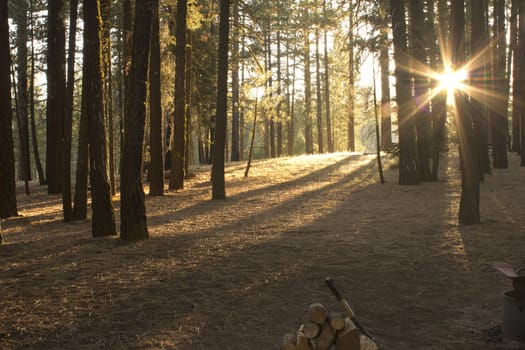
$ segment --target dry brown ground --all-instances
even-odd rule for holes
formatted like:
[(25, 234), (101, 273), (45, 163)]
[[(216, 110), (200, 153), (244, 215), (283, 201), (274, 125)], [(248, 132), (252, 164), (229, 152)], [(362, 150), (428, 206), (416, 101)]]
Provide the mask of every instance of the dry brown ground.
[(34, 186), (32, 196), (19, 195), (20, 216), (3, 222), (4, 245), (0, 247), (0, 349), (277, 349), (283, 334), (297, 328), (309, 303), (320, 302), (337, 309), (337, 303), (323, 283), (329, 274), (351, 302), (362, 322), (377, 338), (383, 349), (521, 349), (523, 345), (501, 341), (495, 334), (501, 321), (502, 294), (511, 284), (490, 267), (494, 261), (506, 261), (519, 266), (525, 266), (525, 217), (523, 209), (525, 170), (512, 155), (510, 170), (495, 170), (482, 186), (482, 226), (459, 227), (456, 218), (460, 190), (456, 158), (444, 159), (441, 182), (398, 187), (395, 168), (386, 171), (386, 185), (378, 185), (374, 157), (342, 153), (324, 156), (310, 156), (255, 162), (248, 179), (243, 178), (244, 163), (231, 164), (227, 169), (227, 201), (211, 201), (207, 167), (199, 168), (185, 190), (157, 198), (147, 198), (150, 239), (137, 243), (125, 243), (117, 238), (97, 239), (90, 238), (90, 221), (62, 224), (60, 196), (48, 196), (41, 187)]

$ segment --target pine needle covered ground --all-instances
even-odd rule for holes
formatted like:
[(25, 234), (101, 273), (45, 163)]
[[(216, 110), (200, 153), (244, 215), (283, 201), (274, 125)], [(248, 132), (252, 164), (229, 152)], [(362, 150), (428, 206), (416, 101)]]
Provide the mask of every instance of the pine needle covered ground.
[(91, 239), (90, 222), (62, 223), (60, 196), (48, 196), (44, 188), (33, 185), (30, 197), (19, 193), (19, 217), (2, 221), (4, 245), (0, 246), (0, 349), (277, 349), (284, 334), (297, 328), (309, 303), (320, 302), (336, 310), (338, 305), (323, 282), (329, 274), (350, 301), (360, 319), (385, 349), (520, 349), (521, 344), (500, 340), (502, 293), (512, 285), (492, 269), (492, 262), (503, 261), (525, 267), (525, 216), (523, 212), (525, 168), (520, 168), (513, 155), (510, 170), (496, 170), (482, 185), (482, 225), (461, 228), (457, 223), (460, 184), (456, 157), (444, 158), (441, 181), (413, 186), (397, 186), (397, 170), (387, 165), (386, 185), (379, 185), (374, 156), (340, 153), (321, 156), (307, 156), (253, 162), (249, 177), (244, 179), (244, 162), (227, 166), (227, 201), (212, 201), (208, 167), (193, 168), (195, 175), (182, 191), (168, 193), (165, 197), (147, 198), (150, 240), (129, 244), (117, 238)]

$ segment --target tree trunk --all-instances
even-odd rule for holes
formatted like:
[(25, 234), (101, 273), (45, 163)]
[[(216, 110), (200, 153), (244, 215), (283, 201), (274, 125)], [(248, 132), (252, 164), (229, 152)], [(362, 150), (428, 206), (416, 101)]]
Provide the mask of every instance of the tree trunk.
[(11, 86), (9, 69), (11, 65), (10, 58), (8, 11), (7, 0), (0, 0), (0, 148), (3, 150), (0, 153), (0, 218), (5, 218), (18, 215), (17, 210), (15, 178), (14, 151), (12, 125), (13, 114), (12, 116), (10, 85)]
[[(326, 27), (324, 30), (324, 80), (325, 102), (325, 112), (327, 135), (327, 142), (328, 152), (333, 153), (334, 151), (334, 145), (332, 135), (332, 124), (330, 106), (330, 82), (329, 67), (328, 44), (328, 36), (327, 34), (328, 30)], [(323, 7), (325, 16), (326, 18), (327, 9), (326, 0), (323, 1)]]
[(212, 173), (212, 199), (217, 200), (226, 199), (225, 188), (225, 176), (224, 172), (226, 127), (227, 108), (228, 60), (229, 18), (229, 0), (220, 0), (220, 12), (219, 16), (220, 20), (219, 35), (218, 66), (218, 79), (216, 122), (215, 147), (213, 154)]
[[(78, 130), (79, 129), (77, 156), (77, 162), (75, 179), (75, 188), (73, 214), (74, 220), (84, 220), (87, 216), (87, 203), (88, 181), (89, 160), (88, 135), (89, 121), (87, 117), (87, 110), (89, 102), (86, 97), (83, 87), (82, 92), (81, 113)], [(83, 59), (85, 62), (85, 57)]]
[(112, 62), (111, 23), (111, 0), (101, 0), (102, 38), (103, 73), (104, 89), (104, 95), (105, 113), (106, 127), (108, 136), (107, 143), (107, 155), (109, 167), (109, 180), (112, 195), (116, 194), (116, 178), (115, 171), (114, 148), (114, 126), (113, 109), (112, 76)]
[(121, 179), (121, 238), (128, 240), (139, 240), (148, 238), (147, 220), (141, 170), (142, 158), (142, 147), (144, 138), (146, 107), (146, 87), (151, 31), (153, 1), (149, 0), (137, 1), (135, 12), (135, 20), (133, 34), (132, 59), (128, 78), (129, 82), (126, 96), (124, 126), (124, 141), (122, 158)]
[(521, 131), (520, 138), (520, 166), (525, 166), (525, 101), (525, 2), (519, 0), (519, 14), (518, 51), (519, 51), (518, 58), (517, 79), (519, 87), (518, 94), (518, 98), (515, 100), (518, 107), (520, 119), (520, 127)]
[(414, 185), (418, 183), (416, 168), (416, 153), (415, 136), (416, 138), (414, 123), (410, 115), (415, 107), (411, 98), (411, 89), (410, 78), (404, 67), (408, 67), (408, 59), (406, 29), (404, 0), (391, 0), (391, 11), (393, 34), (396, 85), (396, 96), (398, 108), (399, 142), (400, 153), (399, 156), (399, 185)]
[(308, 10), (308, 1), (306, 1), (305, 9), (304, 11), (307, 22), (307, 26), (305, 27), (304, 40), (304, 81), (305, 97), (304, 95), (305, 105), (304, 115), (305, 121), (305, 150), (307, 154), (313, 154), (313, 137), (312, 128), (311, 105), (311, 85), (310, 62), (310, 44), (308, 26), (309, 21), (308, 20), (309, 15)]
[[(381, 144), (381, 148), (385, 150), (391, 148), (392, 144), (391, 115), (391, 106), (390, 87), (389, 50), (388, 29), (385, 27), (381, 29), (380, 55), (379, 59), (381, 79)], [(387, 0), (381, 0), (381, 11), (382, 15), (381, 18), (386, 22), (388, 19), (388, 7)]]
[(510, 41), (512, 56), (512, 77), (513, 85), (512, 92), (513, 90), (512, 101), (512, 124), (511, 151), (514, 152), (520, 153), (520, 113), (519, 115), (520, 108), (518, 105), (517, 100), (519, 97), (518, 91), (520, 90), (518, 73), (520, 62), (518, 62), (519, 56), (518, 33), (518, 28), (519, 24), (518, 20), (519, 4), (520, 0), (512, 0), (510, 31)]
[(239, 85), (239, 38), (240, 34), (239, 21), (239, 0), (233, 0), (233, 22), (232, 26), (233, 30), (232, 37), (232, 76), (231, 80), (232, 88), (232, 106), (231, 143), (231, 161), (240, 161), (240, 145), (239, 141), (240, 139), (239, 116), (239, 98), (240, 94)]
[(30, 0), (30, 4), (31, 22), (30, 26), (31, 46), (31, 62), (30, 85), (30, 90), (29, 88), (30, 96), (30, 112), (31, 134), (34, 157), (35, 162), (36, 166), (40, 185), (45, 185), (46, 183), (44, 172), (40, 158), (40, 155), (38, 147), (38, 141), (36, 129), (35, 112), (35, 101), (34, 94), (35, 86), (34, 82), (35, 78), (35, 72), (34, 31), (34, 21), (33, 14), (34, 10), (33, 5), (33, 0)]
[(348, 35), (349, 51), (349, 65), (348, 108), (348, 123), (347, 127), (348, 131), (347, 138), (348, 136), (348, 145), (347, 147), (350, 152), (355, 152), (355, 116), (354, 112), (355, 106), (355, 88), (354, 84), (355, 80), (354, 73), (355, 66), (354, 51), (354, 12), (352, 6), (353, 6), (351, 0), (349, 3), (349, 31)]
[[(287, 125), (287, 150), (288, 156), (292, 156), (294, 153), (295, 128), (295, 95), (296, 61), (295, 63), (296, 58), (294, 54), (293, 58), (292, 69), (292, 75), (291, 82), (292, 80), (291, 92), (292, 93), (288, 92), (289, 118)], [(289, 53), (287, 53), (287, 57), (289, 57)], [(288, 71), (288, 64), (287, 69)], [(289, 76), (289, 74), (286, 75)]]
[(277, 120), (277, 148), (276, 152), (277, 157), (281, 157), (283, 152), (283, 136), (282, 123), (281, 108), (282, 104), (281, 95), (282, 92), (281, 87), (282, 83), (281, 76), (281, 32), (278, 30), (276, 34), (277, 36), (277, 63), (276, 61), (277, 67), (277, 100), (276, 113), (275, 113)]
[(83, 88), (83, 99), (89, 100), (84, 110), (88, 121), (88, 129), (91, 191), (92, 203), (92, 231), (93, 237), (98, 237), (116, 234), (114, 212), (111, 198), (109, 181), (107, 173), (107, 162), (104, 114), (104, 97), (102, 70), (102, 61), (100, 36), (101, 32), (100, 11), (100, 1), (84, 0), (84, 43)]
[[(431, 101), (432, 109), (432, 133), (431, 154), (432, 160), (431, 177), (432, 181), (438, 181), (440, 157), (445, 141), (445, 135), (447, 104), (447, 91), (445, 90), (438, 93)], [(441, 55), (440, 48), (446, 45), (443, 38), (448, 36), (448, 21), (445, 21), (445, 17), (449, 17), (446, 13), (446, 7), (443, 7), (445, 0), (438, 0), (438, 6), (440, 9), (438, 23), (441, 33), (438, 37), (436, 33), (436, 28), (434, 10), (434, 0), (428, 2), (429, 11), (428, 20), (429, 31), (433, 44), (430, 51), (430, 58), (432, 69), (437, 72), (444, 70), (444, 64)], [(435, 88), (439, 82), (435, 81), (432, 84)]]
[(149, 82), (150, 96), (149, 100), (150, 114), (150, 151), (151, 157), (149, 173), (150, 177), (150, 190), (149, 194), (152, 196), (162, 196), (164, 193), (163, 143), (162, 130), (161, 85), (161, 78), (160, 73), (161, 61), (159, 29), (159, 4), (158, 0), (153, 0), (153, 17), (151, 43), (149, 78)]
[[(240, 156), (240, 160), (244, 160), (245, 146), (245, 114), (246, 106), (245, 108), (246, 96), (244, 87), (245, 81), (245, 69), (246, 61), (242, 59), (241, 66), (240, 97), (242, 100), (239, 107), (240, 109), (239, 114), (240, 122), (239, 120), (240, 128), (240, 136), (239, 140)], [(245, 30), (241, 37), (241, 51), (239, 52), (245, 53), (245, 41), (246, 43), (245, 34)], [(245, 25), (245, 16), (243, 13), (242, 18), (241, 26), (244, 27)]]
[(317, 127), (318, 151), (320, 154), (324, 153), (323, 126), (322, 119), (322, 101), (320, 69), (320, 63), (319, 40), (320, 38), (318, 29), (316, 29), (315, 34), (315, 49), (316, 59), (315, 63), (316, 67), (316, 113)]
[(186, 41), (186, 26), (187, 4), (187, 0), (177, 0), (176, 49), (175, 57), (176, 61), (175, 88), (173, 126), (173, 146), (171, 154), (171, 173), (169, 185), (170, 191), (184, 188), (184, 174), (186, 135), (186, 114), (185, 97)]
[[(488, 153), (488, 141), (489, 119), (497, 119), (496, 115), (501, 108), (501, 102), (489, 94), (485, 94), (478, 98), (472, 98), (470, 102), (472, 121), (473, 125), (474, 145), (478, 158), (480, 174), (480, 179), (482, 179), (485, 173), (490, 174), (490, 161)], [(471, 26), (471, 32), (476, 33), (480, 33), (471, 39), (471, 52), (474, 57), (480, 55), (491, 45), (489, 41), (487, 23), (487, 19), (488, 5), (487, 1), (477, 1), (471, 3), (471, 11), (472, 15)], [(470, 72), (470, 84), (479, 91), (487, 91), (491, 90), (495, 92), (496, 83), (493, 79), (496, 73), (496, 69), (497, 63), (494, 61), (489, 64), (483, 64)], [(496, 48), (495, 42), (493, 47)], [(488, 79), (485, 77), (493, 77)]]
[(244, 177), (248, 177), (248, 175), (250, 168), (252, 159), (254, 143), (255, 137), (257, 120), (258, 104), (258, 97), (256, 94), (255, 98), (254, 111), (254, 117), (251, 136), (250, 141), (251, 139), (250, 144), (248, 156), (247, 165), (245, 170)]
[(46, 177), (48, 181), (48, 193), (62, 193), (62, 186), (64, 170), (62, 151), (62, 140), (64, 136), (64, 123), (66, 78), (65, 67), (65, 36), (64, 13), (64, 0), (49, 0), (48, 5), (48, 40), (47, 63), (48, 67), (47, 74), (47, 111), (46, 128), (47, 132), (46, 145)]
[[(480, 222), (479, 207), (479, 178), (480, 176), (478, 159), (473, 141), (472, 117), (468, 112), (468, 98), (464, 91), (456, 89), (454, 95), (456, 110), (456, 124), (458, 129), (459, 141), (459, 149), (462, 185), (462, 190), (459, 211), (459, 222), (462, 224), (476, 224)], [(465, 58), (465, 23), (464, 0), (453, 0), (451, 10), (452, 56), (453, 70), (463, 66)]]
[(17, 35), (16, 39), (17, 45), (17, 61), (18, 109), (17, 114), (20, 133), (20, 148), (21, 152), (19, 158), (19, 178), (25, 182), (25, 186), (26, 194), (29, 194), (28, 181), (31, 181), (31, 174), (29, 150), (28, 105), (28, 92), (27, 69), (27, 56), (28, 26), (27, 15), (29, 7), (26, 0), (19, 0), (16, 5), (16, 14), (14, 18), (17, 28)]
[[(415, 112), (413, 116), (415, 123), (417, 134), (416, 138), (417, 172), (419, 181), (431, 181), (429, 145), (430, 139), (430, 128), (429, 105), (426, 97), (428, 93), (429, 82), (427, 77), (419, 72), (421, 69), (414, 70), (413, 74), (414, 88)], [(424, 20), (423, 3), (419, 0), (410, 0), (411, 30), (410, 30), (412, 42), (412, 48), (411, 57), (415, 62), (410, 67), (427, 67), (427, 48), (425, 44), (426, 38), (428, 34), (424, 32), (425, 25)]]
[(73, 220), (73, 211), (71, 199), (71, 152), (73, 113), (74, 89), (74, 73), (76, 42), (76, 36), (78, 5), (78, 0), (70, 0), (70, 19), (68, 47), (67, 78), (65, 107), (64, 128), (63, 151), (64, 175), (62, 193), (63, 209), (64, 221), (69, 221)]
[(508, 126), (508, 104), (507, 104), (509, 92), (508, 87), (508, 83), (506, 79), (506, 43), (505, 20), (505, 0), (495, 0), (494, 7), (495, 33), (494, 31), (495, 41), (494, 81), (495, 89), (494, 87), (495, 96), (500, 96), (496, 100), (494, 104), (497, 109), (490, 115), (494, 118), (491, 120), (493, 147), (493, 168), (508, 168), (507, 150)]
[(192, 34), (190, 30), (187, 30), (186, 65), (185, 92), (186, 118), (185, 138), (186, 136), (185, 149), (185, 158), (184, 171), (186, 179), (191, 175), (189, 172), (190, 159), (192, 155), (192, 96), (191, 92), (192, 86), (192, 67), (193, 63), (192, 54)]
[(270, 21), (268, 21), (267, 38), (267, 53), (268, 59), (267, 58), (268, 85), (268, 98), (271, 104), (269, 108), (267, 108), (268, 114), (269, 131), (269, 135), (270, 157), (275, 159), (276, 155), (275, 130), (275, 125), (276, 115), (274, 107), (273, 90), (273, 83), (272, 60), (272, 54), (271, 45), (272, 41), (271, 34), (271, 26)]

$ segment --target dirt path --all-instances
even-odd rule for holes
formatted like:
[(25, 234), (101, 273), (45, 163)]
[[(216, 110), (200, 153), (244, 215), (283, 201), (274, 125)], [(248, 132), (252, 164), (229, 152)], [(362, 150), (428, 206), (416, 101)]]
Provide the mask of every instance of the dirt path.
[(211, 201), (207, 167), (198, 168), (186, 190), (147, 200), (150, 240), (129, 244), (115, 238), (91, 239), (89, 221), (62, 224), (60, 197), (45, 194), (42, 188), (34, 187), (31, 197), (20, 196), (20, 217), (3, 222), (4, 245), (0, 247), (0, 349), (276, 349), (284, 333), (297, 328), (309, 303), (320, 302), (337, 309), (336, 303), (323, 283), (329, 274), (351, 301), (357, 314), (385, 349), (522, 349), (523, 345), (501, 341), (497, 333), (501, 320), (502, 294), (511, 284), (492, 270), (491, 263), (504, 260), (525, 267), (525, 218), (523, 211), (525, 168), (520, 168), (512, 155), (511, 170), (495, 170), (482, 186), (482, 226), (458, 227), (456, 218), (460, 187), (455, 159), (445, 159), (442, 181), (414, 186), (396, 186), (397, 169), (386, 171), (386, 185), (378, 185), (374, 157), (341, 153), (331, 155), (290, 158), (255, 162), (247, 180), (243, 178), (244, 164), (231, 164), (227, 169), (227, 201)]

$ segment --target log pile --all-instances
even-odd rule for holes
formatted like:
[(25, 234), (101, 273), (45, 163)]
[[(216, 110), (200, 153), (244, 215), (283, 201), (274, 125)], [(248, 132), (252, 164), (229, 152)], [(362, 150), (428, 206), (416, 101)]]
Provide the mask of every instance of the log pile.
[(343, 313), (338, 311), (329, 310), (323, 305), (319, 303), (314, 303), (309, 306), (305, 320), (300, 326), (296, 333), (286, 333), (282, 341), (281, 350), (378, 350), (377, 346), (370, 340), (366, 337), (362, 335), (350, 318)]

